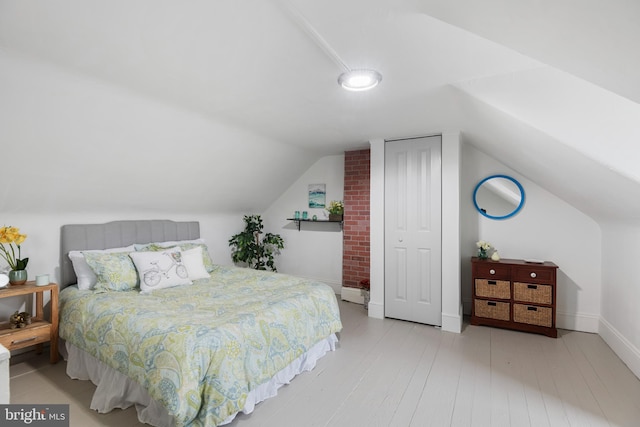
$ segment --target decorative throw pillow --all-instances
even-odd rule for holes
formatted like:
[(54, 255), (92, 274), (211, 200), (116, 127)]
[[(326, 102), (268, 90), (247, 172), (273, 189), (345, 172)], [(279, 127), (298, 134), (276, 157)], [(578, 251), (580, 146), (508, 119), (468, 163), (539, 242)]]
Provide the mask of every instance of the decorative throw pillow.
[(96, 275), (97, 279), (94, 289), (105, 291), (126, 291), (134, 289), (138, 286), (138, 278), (136, 270), (128, 252), (118, 253), (94, 253), (86, 251), (84, 254), (86, 261)]
[(185, 251), (181, 251), (182, 256), (182, 260), (187, 269), (189, 276), (189, 280), (207, 279), (210, 277), (209, 273), (206, 269), (203, 262), (202, 248), (200, 245), (196, 247)]
[(157, 251), (167, 249), (173, 247), (178, 247), (182, 250), (188, 250), (197, 247), (202, 247), (202, 254), (203, 262), (207, 272), (211, 273), (215, 268), (207, 247), (203, 239), (197, 239), (195, 240), (176, 241), (158, 242), (142, 245), (135, 245), (137, 251)]
[(207, 272), (210, 273), (215, 269), (215, 267), (211, 258), (206, 244), (184, 243), (179, 245), (183, 251), (195, 248), (200, 246), (202, 253), (202, 257), (204, 266)]
[(71, 261), (77, 280), (78, 289), (85, 290), (93, 289), (97, 281), (96, 275), (86, 261), (83, 252), (94, 253), (105, 253), (130, 252), (134, 250), (134, 246), (131, 245), (127, 247), (114, 248), (102, 250), (72, 251), (69, 252), (68, 256)]
[(142, 292), (149, 292), (158, 289), (191, 284), (188, 271), (182, 260), (182, 255), (178, 247), (177, 248), (154, 252), (149, 251), (139, 252), (132, 252), (129, 255), (135, 265), (140, 279), (140, 288)]

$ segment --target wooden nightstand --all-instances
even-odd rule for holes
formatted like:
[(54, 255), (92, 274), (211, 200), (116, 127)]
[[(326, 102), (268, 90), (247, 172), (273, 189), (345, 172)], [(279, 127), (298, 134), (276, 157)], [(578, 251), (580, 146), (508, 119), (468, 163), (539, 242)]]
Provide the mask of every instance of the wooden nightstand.
[[(42, 343), (50, 342), (50, 362), (55, 363), (59, 360), (58, 347), (58, 285), (55, 283), (49, 283), (48, 285), (36, 286), (33, 280), (22, 285), (10, 286), (6, 288), (0, 289), (0, 298), (4, 298), (23, 295), (35, 294), (36, 302), (36, 313), (33, 315), (31, 324), (23, 328), (11, 329), (9, 321), (0, 323), (0, 343), (9, 350), (15, 350), (35, 345), (38, 345), (38, 350), (42, 351)], [(43, 296), (46, 291), (50, 292), (51, 313), (50, 320), (44, 319), (43, 304)]]

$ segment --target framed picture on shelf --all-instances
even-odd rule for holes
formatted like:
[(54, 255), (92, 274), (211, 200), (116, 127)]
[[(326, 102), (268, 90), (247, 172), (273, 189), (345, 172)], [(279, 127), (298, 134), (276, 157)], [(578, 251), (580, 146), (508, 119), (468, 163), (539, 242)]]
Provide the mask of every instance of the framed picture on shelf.
[(326, 184), (309, 184), (309, 208), (325, 208), (326, 204)]

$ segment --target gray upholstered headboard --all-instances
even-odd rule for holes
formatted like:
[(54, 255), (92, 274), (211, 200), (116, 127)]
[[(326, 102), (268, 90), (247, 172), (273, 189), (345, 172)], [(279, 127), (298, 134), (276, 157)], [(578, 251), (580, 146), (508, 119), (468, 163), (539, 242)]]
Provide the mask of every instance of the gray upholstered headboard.
[(142, 244), (163, 241), (186, 240), (196, 239), (200, 237), (199, 223), (195, 221), (183, 222), (176, 222), (169, 220), (132, 220), (128, 221), (116, 221), (103, 224), (75, 224), (61, 226), (61, 250), (60, 254), (61, 284), (61, 289), (76, 282), (76, 277), (68, 253), (73, 250), (103, 249), (126, 246), (136, 243)]

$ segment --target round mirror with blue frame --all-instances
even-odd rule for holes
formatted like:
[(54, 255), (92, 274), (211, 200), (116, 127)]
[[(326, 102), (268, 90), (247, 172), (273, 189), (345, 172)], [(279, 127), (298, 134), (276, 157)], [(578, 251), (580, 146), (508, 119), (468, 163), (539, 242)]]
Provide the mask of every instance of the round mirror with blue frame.
[(482, 215), (488, 218), (498, 220), (506, 219), (512, 217), (522, 209), (525, 199), (525, 193), (521, 184), (515, 178), (505, 175), (492, 175), (481, 180), (476, 186), (473, 193), (473, 201), (476, 208)]

